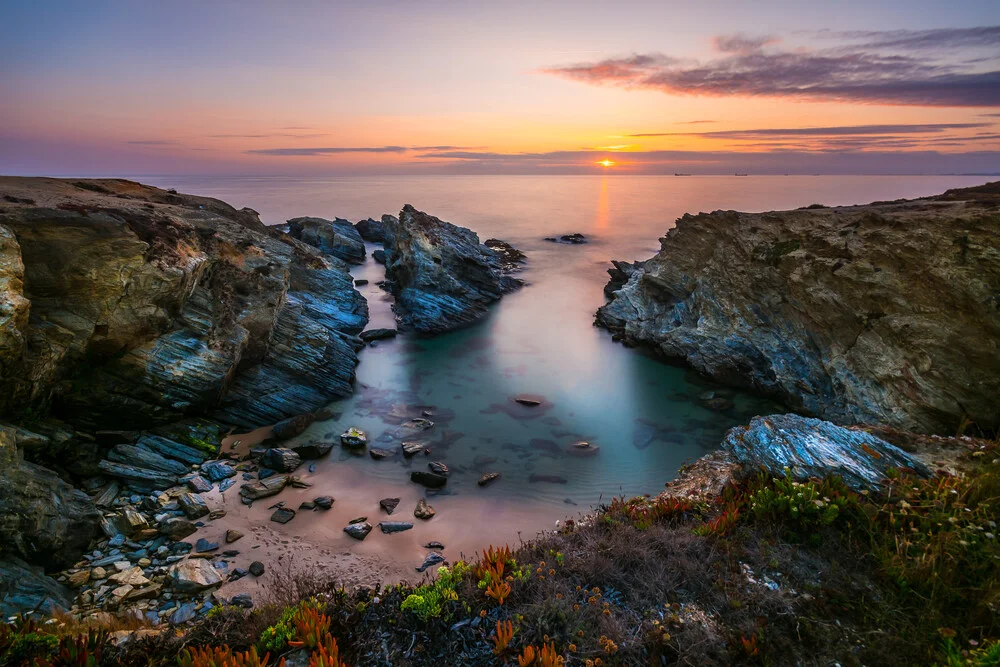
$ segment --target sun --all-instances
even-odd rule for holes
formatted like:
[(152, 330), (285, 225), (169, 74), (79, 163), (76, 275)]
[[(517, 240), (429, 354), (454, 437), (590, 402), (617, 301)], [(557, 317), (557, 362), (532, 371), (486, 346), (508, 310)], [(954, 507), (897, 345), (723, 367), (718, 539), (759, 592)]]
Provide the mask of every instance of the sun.
[(597, 164), (602, 166), (605, 168), (609, 168), (615, 165), (615, 162), (608, 159), (605, 159), (601, 161), (596, 162), (598, 163)]

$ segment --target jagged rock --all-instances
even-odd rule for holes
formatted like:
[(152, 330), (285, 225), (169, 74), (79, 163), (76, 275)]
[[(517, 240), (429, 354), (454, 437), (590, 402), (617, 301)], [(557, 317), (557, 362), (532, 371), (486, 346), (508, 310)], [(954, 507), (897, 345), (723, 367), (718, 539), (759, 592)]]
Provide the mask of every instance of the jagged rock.
[(400, 502), (400, 498), (384, 498), (379, 501), (380, 506), (387, 514), (391, 515), (394, 511)]
[(396, 337), (398, 333), (397, 329), (381, 328), (376, 328), (363, 331), (359, 334), (359, 338), (366, 343), (371, 341), (387, 339)]
[(149, 579), (145, 576), (141, 567), (137, 566), (133, 566), (121, 572), (111, 575), (109, 579), (121, 585), (129, 585), (135, 587), (140, 587), (150, 583)]
[(192, 522), (184, 518), (179, 517), (176, 517), (165, 520), (159, 527), (159, 532), (173, 540), (179, 540), (196, 532), (197, 528)]
[(413, 528), (413, 523), (407, 522), (389, 521), (391, 522), (379, 522), (379, 527), (384, 534), (388, 534), (405, 531)]
[(279, 422), (272, 427), (273, 437), (283, 440), (289, 439), (298, 435), (305, 431), (316, 419), (315, 413), (307, 413), (288, 418)]
[(289, 476), (285, 475), (276, 475), (261, 481), (248, 483), (243, 484), (240, 489), (240, 494), (245, 498), (252, 500), (263, 498), (275, 495), (289, 484)]
[(371, 524), (365, 521), (361, 521), (363, 522), (351, 523), (342, 530), (351, 537), (358, 540), (364, 540), (367, 535), (371, 532), (372, 528)]
[(216, 542), (212, 542), (205, 538), (199, 538), (194, 547), (194, 553), (207, 553), (215, 551), (219, 549), (219, 544)]
[(108, 459), (126, 465), (152, 470), (174, 476), (182, 476), (188, 472), (189, 467), (182, 462), (167, 458), (160, 454), (143, 447), (130, 445), (118, 445), (108, 453)]
[(322, 509), (327, 510), (331, 509), (335, 501), (333, 497), (329, 496), (321, 496), (314, 499), (313, 503), (314, 502), (316, 506)]
[(404, 456), (411, 457), (425, 450), (427, 444), (422, 441), (405, 441), (401, 443), (401, 448)]
[(342, 446), (353, 448), (360, 448), (366, 446), (367, 442), (367, 437), (364, 431), (355, 427), (350, 427), (347, 431), (341, 434), (340, 438)]
[(392, 456), (393, 452), (385, 449), (372, 447), (373, 448), (369, 448), (369, 454), (372, 459), (378, 460), (387, 458)]
[(120, 479), (134, 489), (151, 490), (158, 488), (169, 488), (177, 483), (179, 477), (152, 470), (138, 468), (127, 464), (119, 463), (105, 459), (99, 462), (98, 467), (106, 475)]
[(485, 486), (496, 480), (500, 478), (501, 473), (497, 472), (489, 472), (482, 475), (479, 479), (477, 483), (480, 486)]
[(418, 502), (414, 511), (414, 517), (424, 520), (429, 520), (435, 516), (436, 512), (427, 502), (423, 497)]
[(170, 567), (168, 574), (173, 589), (179, 592), (186, 593), (199, 592), (223, 583), (223, 578), (215, 567), (207, 559), (198, 558), (181, 561)]
[(275, 510), (271, 515), (270, 520), (278, 523), (285, 524), (292, 520), (296, 515), (296, 511), (289, 508), (282, 507)]
[(250, 565), (248, 569), (249, 573), (256, 577), (259, 577), (263, 575), (265, 571), (265, 565), (260, 561), (253, 561)]
[(178, 498), (178, 502), (182, 511), (190, 519), (197, 519), (207, 515), (211, 512), (210, 511), (205, 501), (199, 494), (191, 493), (184, 493)]
[(211, 482), (219, 482), (225, 479), (235, 476), (237, 472), (235, 468), (223, 461), (210, 461), (201, 465), (200, 473)]
[(70, 591), (51, 578), (45, 575), (41, 567), (32, 566), (13, 556), (2, 556), (0, 560), (0, 616), (5, 619), (20, 613), (28, 613), (37, 610), (39, 614), (50, 615), (57, 609), (70, 610), (72, 596)]
[(373, 251), (372, 256), (375, 261), (380, 264), (386, 264), (387, 258), (386, 252), (382, 248), (377, 250)]
[(363, 240), (370, 242), (384, 244), (391, 243), (392, 239), (389, 230), (390, 225), (399, 223), (394, 216), (388, 215), (383, 215), (379, 221), (370, 218), (355, 223), (355, 227)]
[(227, 529), (225, 536), (225, 542), (228, 544), (232, 543), (238, 540), (245, 535), (240, 531), (235, 529)]
[(192, 491), (199, 493), (206, 493), (212, 490), (213, 486), (210, 482), (200, 475), (195, 474), (184, 477), (183, 480)]
[(470, 325), (484, 317), (490, 304), (500, 299), (502, 295), (520, 286), (521, 282), (503, 272), (501, 255), (480, 243), (477, 235), (472, 231), (440, 220), (406, 205), (401, 212), (399, 220), (387, 226), (393, 237), (392, 245), (387, 245), (386, 278), (396, 301), (394, 308), (401, 329), (434, 334)]
[(287, 448), (271, 448), (266, 450), (262, 459), (262, 464), (267, 467), (274, 470), (287, 473), (296, 470), (301, 464), (301, 459), (297, 453)]
[(447, 476), (436, 473), (427, 471), (412, 471), (410, 474), (411, 481), (422, 485), (429, 488), (441, 488), (445, 486), (447, 482)]
[(898, 448), (866, 432), (846, 429), (826, 421), (789, 414), (780, 414), (754, 418), (748, 426), (735, 427), (728, 432), (722, 445), (742, 467), (747, 476), (763, 469), (773, 476), (784, 476), (786, 467), (796, 480), (803, 481), (811, 477), (822, 478), (829, 475), (839, 475), (848, 486), (858, 491), (877, 491), (886, 477), (886, 469), (911, 469), (925, 478), (932, 474), (927, 467)]
[(448, 466), (442, 462), (438, 461), (434, 461), (427, 464), (430, 471), (440, 475), (444, 475), (447, 476), (450, 472)]
[(88, 496), (70, 486), (50, 470), (23, 460), (15, 444), (16, 430), (5, 425), (0, 425), (0, 551), (25, 559), (34, 564), (57, 569), (68, 567), (73, 564), (98, 533), (102, 516)]
[(294, 445), (291, 449), (302, 459), (308, 460), (321, 458), (329, 453), (334, 445), (330, 442), (319, 440), (311, 440), (311, 441)]
[(425, 558), (421, 565), (415, 568), (417, 572), (423, 572), (428, 568), (441, 563), (445, 561), (445, 559), (440, 553), (434, 552), (430, 552)]
[(609, 281), (604, 288), (604, 293), (608, 298), (612, 298), (614, 292), (624, 286), (635, 271), (643, 268), (645, 262), (637, 261), (632, 263), (616, 260), (612, 260), (613, 267), (607, 270), (610, 277)]
[[(262, 224), (251, 209), (237, 210), (218, 200), (173, 193), (123, 180), (73, 180), (3, 177), (2, 188), (9, 196), (0, 202), (0, 364), (5, 370), (0, 386), (0, 415), (19, 415), (23, 410), (47, 407), (74, 425), (103, 430), (112, 421), (122, 430), (166, 423), (187, 415), (217, 410), (224, 422), (251, 428), (321, 407), (349, 393), (357, 358), (349, 338), (364, 329), (368, 311), (343, 262)], [(349, 236), (361, 240), (351, 225)]]
[(125, 507), (115, 518), (116, 524), (121, 533), (128, 537), (134, 536), (138, 533), (148, 528), (148, 522), (144, 516), (130, 507)]
[(302, 217), (288, 220), (288, 234), (293, 237), (347, 262), (354, 264), (360, 264), (364, 262), (366, 253), (362, 237), (356, 228), (348, 221), (338, 218), (333, 221), (315, 217)]
[(696, 369), (721, 381), (750, 387), (779, 398), (788, 405), (840, 423), (881, 423), (911, 431), (953, 433), (966, 418), (990, 433), (1000, 427), (995, 397), (1000, 393), (1000, 359), (994, 342), (1000, 339), (1000, 310), (995, 306), (1000, 289), (1000, 255), (996, 251), (996, 183), (919, 200), (753, 214), (726, 211), (682, 217), (662, 241), (660, 253), (635, 270), (597, 315), (597, 322), (629, 344), (650, 346), (669, 357), (684, 359)]

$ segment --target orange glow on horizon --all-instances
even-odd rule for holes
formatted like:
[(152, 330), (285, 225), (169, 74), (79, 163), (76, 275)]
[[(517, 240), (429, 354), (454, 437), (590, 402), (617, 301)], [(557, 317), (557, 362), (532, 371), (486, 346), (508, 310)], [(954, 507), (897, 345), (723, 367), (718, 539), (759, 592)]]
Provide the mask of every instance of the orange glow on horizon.
[(600, 165), (605, 168), (609, 168), (615, 165), (615, 162), (608, 159), (605, 159), (596, 163)]

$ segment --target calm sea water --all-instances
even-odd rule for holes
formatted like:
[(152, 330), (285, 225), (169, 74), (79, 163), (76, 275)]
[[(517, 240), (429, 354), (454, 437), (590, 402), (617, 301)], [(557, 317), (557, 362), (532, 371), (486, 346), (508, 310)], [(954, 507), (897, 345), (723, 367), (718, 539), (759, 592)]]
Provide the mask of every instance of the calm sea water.
[[(646, 259), (658, 250), (658, 240), (682, 213), (726, 209), (753, 211), (793, 208), (815, 203), (838, 205), (934, 194), (949, 188), (983, 183), (984, 177), (591, 177), (469, 177), (301, 178), (148, 178), (144, 181), (253, 208), (271, 225), (301, 214), (354, 220), (397, 212), (406, 203), (479, 233), (481, 239), (498, 237), (527, 252), (524, 289), (504, 297), (480, 326), (431, 339), (400, 337), (361, 352), (356, 395), (333, 406), (342, 418), (312, 427), (308, 437), (334, 437), (350, 424), (366, 430), (374, 444), (398, 450), (398, 441), (388, 440), (402, 406), (434, 406), (436, 427), (426, 433), (433, 457), (376, 461), (335, 451), (326, 466), (348, 467), (383, 490), (407, 483), (408, 469), (425, 469), (427, 460), (442, 460), (454, 470), (446, 495), (434, 501), (437, 507), (466, 499), (500, 503), (515, 499), (537, 509), (539, 518), (566, 515), (617, 494), (656, 493), (683, 462), (716, 447), (726, 429), (780, 406), (745, 394), (730, 393), (734, 406), (723, 412), (708, 410), (698, 397), (714, 386), (683, 369), (670, 366), (612, 342), (608, 334), (592, 325), (594, 312), (605, 300), (602, 292), (610, 259)], [(384, 272), (371, 259), (353, 273), (373, 282), (362, 289), (372, 309), (372, 326), (393, 326), (389, 298), (374, 285)], [(572, 246), (544, 242), (542, 237), (579, 231), (592, 239), (588, 245)], [(600, 445), (599, 455), (583, 458), (567, 454), (569, 443), (583, 438)], [(518, 393), (541, 394), (548, 402), (541, 408), (522, 408), (510, 400)], [(480, 473), (501, 471), (503, 480), (482, 490), (475, 485)]]

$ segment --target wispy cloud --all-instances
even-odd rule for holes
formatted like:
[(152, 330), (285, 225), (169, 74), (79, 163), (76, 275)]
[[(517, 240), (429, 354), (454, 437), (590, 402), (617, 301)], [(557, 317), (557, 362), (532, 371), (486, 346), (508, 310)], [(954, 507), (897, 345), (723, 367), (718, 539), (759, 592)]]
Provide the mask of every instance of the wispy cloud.
[(719, 121), (713, 120), (693, 120), (689, 121), (681, 121), (674, 124), (683, 125), (708, 124), (716, 123)]
[(174, 145), (178, 143), (173, 140), (130, 140), (126, 142), (131, 145), (154, 146), (161, 146)]
[(260, 149), (248, 150), (247, 153), (253, 154), (275, 156), (317, 156), (353, 153), (403, 153), (409, 150), (406, 146), (381, 146), (379, 147), (316, 147)]
[(764, 136), (786, 136), (790, 137), (819, 136), (879, 135), (898, 134), (933, 134), (956, 130), (990, 127), (991, 123), (934, 123), (932, 124), (892, 124), (791, 128), (772, 128), (714, 131), (704, 132), (676, 132), (642, 133), (627, 135), (633, 137), (694, 136), (706, 138), (754, 139)]
[(714, 42), (720, 56), (705, 62), (692, 62), (657, 53), (635, 54), (625, 57), (546, 68), (541, 72), (591, 84), (656, 90), (679, 95), (787, 97), (812, 100), (938, 107), (1000, 106), (1000, 57), (994, 53), (985, 60), (993, 69), (941, 57), (943, 50), (1000, 45), (1000, 26), (975, 29), (834, 33), (829, 35), (859, 43), (810, 50), (771, 48), (778, 42), (774, 37), (720, 36)]
[(210, 138), (274, 138), (278, 137), (289, 138), (316, 138), (330, 135), (323, 133), (316, 133), (306, 134), (283, 132), (275, 132), (271, 133), (243, 134), (219, 134), (209, 135)]

